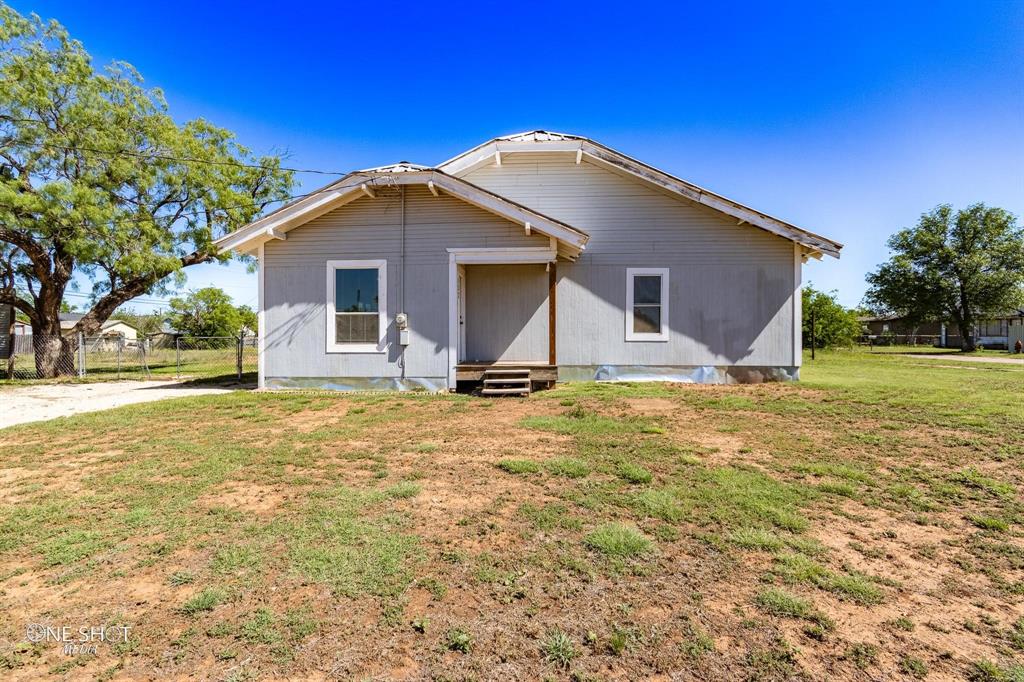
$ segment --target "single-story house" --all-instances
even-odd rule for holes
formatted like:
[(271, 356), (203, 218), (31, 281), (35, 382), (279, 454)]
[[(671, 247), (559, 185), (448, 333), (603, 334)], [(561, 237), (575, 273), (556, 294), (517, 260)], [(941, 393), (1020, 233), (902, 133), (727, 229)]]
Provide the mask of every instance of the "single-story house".
[[(869, 340), (873, 342), (885, 342), (889, 340), (896, 343), (928, 343), (937, 347), (958, 348), (963, 344), (957, 327), (936, 321), (925, 321), (915, 324), (910, 323), (900, 315), (861, 317)], [(1018, 339), (1024, 338), (1024, 310), (1012, 310), (978, 322), (974, 328), (974, 334), (978, 345), (994, 349), (1011, 349)]]
[[(101, 345), (107, 347), (118, 339), (122, 339), (132, 346), (138, 337), (138, 330), (133, 326), (122, 320), (114, 318), (109, 318), (102, 324), (100, 333), (89, 337), (88, 342)], [(59, 317), (62, 335), (66, 336), (74, 333), (73, 329), (85, 314), (79, 313), (60, 313)]]
[(534, 131), (490, 140), (434, 167), (402, 163), (356, 171), (218, 240), (217, 247), (258, 257), (259, 382), (264, 387), (455, 389), (460, 382), (497, 381), (503, 371), (532, 380), (656, 380), (719, 382), (797, 379), (801, 362), (801, 265), (809, 258), (838, 257), (843, 245), (675, 177), (577, 134)]

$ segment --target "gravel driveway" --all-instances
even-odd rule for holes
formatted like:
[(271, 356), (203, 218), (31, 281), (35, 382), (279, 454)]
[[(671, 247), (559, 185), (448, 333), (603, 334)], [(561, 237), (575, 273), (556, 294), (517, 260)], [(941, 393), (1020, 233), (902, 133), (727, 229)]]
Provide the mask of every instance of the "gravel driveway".
[(16, 388), (0, 389), (0, 429), (22, 423), (45, 420), (82, 413), (108, 409), (124, 405), (183, 397), (224, 393), (235, 389), (220, 387), (203, 387), (187, 386), (179, 382), (133, 381), (120, 381), (105, 383), (70, 384), (41, 384)]
[(1019, 356), (1013, 357), (1008, 355), (1004, 357), (996, 356), (963, 356), (952, 354), (906, 354), (907, 357), (928, 359), (929, 360), (950, 360), (960, 362), (987, 363), (1018, 365), (1024, 365), (1024, 359)]

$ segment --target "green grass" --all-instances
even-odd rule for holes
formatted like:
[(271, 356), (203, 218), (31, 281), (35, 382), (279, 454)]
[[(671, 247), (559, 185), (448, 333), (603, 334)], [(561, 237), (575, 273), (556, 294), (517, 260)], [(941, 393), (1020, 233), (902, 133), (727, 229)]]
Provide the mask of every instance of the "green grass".
[(796, 596), (778, 588), (769, 588), (758, 593), (755, 598), (755, 603), (757, 607), (766, 613), (775, 616), (807, 620), (826, 627), (832, 627), (831, 621), (825, 616), (815, 609), (810, 601)]
[(883, 592), (879, 587), (863, 576), (856, 574), (834, 572), (816, 561), (798, 553), (780, 554), (777, 558), (776, 569), (788, 583), (808, 583), (833, 593), (843, 599), (866, 605), (879, 604), (883, 599)]
[(643, 484), (650, 483), (653, 479), (653, 474), (641, 465), (628, 461), (623, 461), (618, 463), (616, 470), (617, 475), (624, 480), (630, 483), (637, 484)]
[(685, 515), (682, 503), (672, 492), (664, 489), (649, 489), (632, 495), (627, 504), (632, 508), (646, 516), (660, 519), (667, 522), (673, 523), (681, 521)]
[(562, 415), (526, 417), (520, 421), (520, 425), (529, 429), (547, 431), (567, 435), (592, 436), (602, 436), (635, 433), (649, 433), (658, 431), (650, 420), (637, 418), (627, 419), (612, 418), (588, 411), (577, 405)]
[(585, 462), (579, 459), (571, 457), (558, 457), (547, 461), (545, 467), (551, 475), (569, 478), (581, 478), (587, 476), (590, 472), (590, 466)]
[(774, 531), (762, 528), (750, 527), (742, 527), (731, 532), (728, 537), (731, 542), (744, 549), (754, 549), (772, 552), (782, 549), (785, 545), (782, 539)]
[(194, 616), (200, 613), (212, 610), (226, 598), (224, 591), (216, 588), (206, 588), (182, 604), (181, 610), (185, 615)]
[(535, 461), (518, 459), (503, 459), (496, 464), (500, 469), (508, 473), (518, 475), (539, 473), (541, 470), (541, 465)]
[(966, 517), (974, 526), (984, 530), (999, 532), (1004, 532), (1009, 529), (1009, 525), (1005, 520), (989, 516), (972, 514)]
[(603, 554), (611, 557), (628, 558), (640, 556), (651, 552), (654, 544), (636, 527), (620, 523), (608, 523), (595, 529), (586, 536), (584, 541), (587, 546)]
[(569, 508), (565, 504), (555, 503), (540, 505), (532, 503), (523, 503), (519, 509), (520, 514), (530, 521), (533, 526), (539, 530), (550, 531), (557, 528), (575, 530), (582, 528), (582, 521), (571, 513)]
[[(476, 440), (479, 419), (496, 418), (509, 403), (461, 395), (238, 393), (147, 404), (4, 430), (0, 451), (0, 592), (60, 591), (65, 602), (47, 607), (55, 622), (94, 612), (111, 622), (126, 617), (93, 596), (116, 590), (130, 596), (140, 574), (160, 593), (150, 601), (151, 626), (174, 633), (165, 645), (138, 637), (116, 660), (124, 677), (209, 664), (243, 677), (300, 677), (318, 664), (301, 641), (315, 632), (343, 633), (358, 658), (384, 640), (440, 678), (494, 677), (496, 661), (530, 679), (606, 674), (643, 678), (685, 668), (695, 676), (780, 679), (808, 676), (805, 666), (885, 677), (922, 674), (908, 654), (920, 655), (929, 676), (1014, 680), (1012, 657), (1024, 649), (1024, 625), (1001, 616), (1023, 595), (1021, 534), (1024, 442), (1023, 370), (979, 363), (957, 368), (890, 354), (823, 352), (804, 365), (799, 385), (703, 387), (572, 383), (515, 403), (521, 421), (501, 426), (510, 443), (530, 443), (490, 460), (494, 437)], [(995, 662), (943, 658), (944, 639), (967, 635), (994, 652)], [(33, 649), (4, 651), (0, 663), (25, 678), (47, 674)], [(971, 630), (943, 631), (943, 605), (953, 598), (982, 610), (969, 618)], [(947, 578), (928, 587), (927, 601), (902, 556), (934, 564)], [(638, 414), (636, 399), (656, 397), (680, 406), (656, 418)], [(451, 608), (459, 603), (487, 607), (483, 622)], [(842, 618), (834, 624), (815, 606), (839, 603)], [(923, 657), (912, 643), (926, 633), (937, 652)], [(745, 643), (714, 648), (723, 635)]]

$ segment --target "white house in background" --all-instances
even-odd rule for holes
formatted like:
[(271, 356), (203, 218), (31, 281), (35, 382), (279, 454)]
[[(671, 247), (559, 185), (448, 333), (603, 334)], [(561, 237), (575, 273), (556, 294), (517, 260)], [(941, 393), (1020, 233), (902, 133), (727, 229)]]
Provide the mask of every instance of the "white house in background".
[(260, 385), (265, 387), (386, 388), (455, 389), (458, 383), (489, 380), (485, 388), (503, 387), (512, 393), (520, 383), (571, 380), (665, 380), (701, 383), (798, 379), (801, 362), (801, 265), (807, 258), (838, 257), (842, 245), (670, 175), (584, 137), (540, 131), (495, 138), (434, 167), (402, 163), (355, 172), (220, 239), (219, 248), (257, 256), (259, 265)]
[[(111, 340), (121, 337), (128, 341), (135, 341), (138, 337), (138, 329), (120, 319), (110, 318), (102, 324), (100, 333), (89, 338), (101, 338)], [(71, 334), (75, 325), (85, 315), (81, 313), (60, 313), (59, 317), (62, 335)]]

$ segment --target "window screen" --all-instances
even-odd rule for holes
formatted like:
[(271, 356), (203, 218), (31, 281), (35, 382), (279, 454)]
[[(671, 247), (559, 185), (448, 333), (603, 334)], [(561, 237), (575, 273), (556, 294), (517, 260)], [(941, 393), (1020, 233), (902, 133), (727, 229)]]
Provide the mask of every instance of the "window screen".
[(635, 275), (633, 281), (633, 332), (641, 334), (659, 334), (662, 330), (662, 302), (661, 298), (662, 288), (660, 275)]
[(340, 344), (347, 343), (376, 343), (379, 338), (379, 291), (378, 268), (356, 269), (336, 269), (335, 274), (335, 342)]

